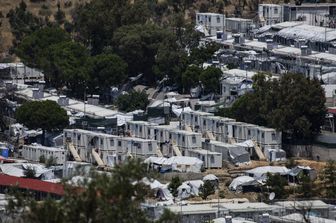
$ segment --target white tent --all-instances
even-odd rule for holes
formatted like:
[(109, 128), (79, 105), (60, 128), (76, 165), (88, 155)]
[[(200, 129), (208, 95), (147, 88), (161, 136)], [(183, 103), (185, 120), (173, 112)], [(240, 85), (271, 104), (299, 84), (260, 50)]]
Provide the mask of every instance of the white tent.
[(185, 172), (200, 172), (202, 167), (203, 163), (204, 162), (199, 159), (194, 157), (180, 156), (174, 156), (169, 158), (159, 157), (151, 157), (147, 158), (144, 162), (148, 164), (152, 164), (159, 165), (163, 167), (171, 167), (172, 171)]
[(178, 193), (178, 197), (181, 199), (185, 199), (190, 197), (191, 196), (199, 196), (199, 188), (203, 185), (203, 181), (201, 180), (193, 180), (191, 181), (187, 181), (182, 183), (177, 189)]
[(286, 175), (288, 174), (290, 170), (288, 168), (281, 166), (261, 166), (263, 167), (258, 167), (247, 171), (244, 173), (246, 173), (250, 176), (256, 179), (263, 178), (265, 178), (267, 174), (268, 173), (275, 174)]
[(247, 176), (241, 176), (239, 177), (238, 177), (234, 179), (233, 180), (229, 186), (229, 189), (234, 191), (239, 190), (240, 190), (242, 186), (253, 185), (254, 185), (258, 184), (257, 180), (254, 179), (254, 178)]
[(168, 187), (169, 184), (163, 184), (158, 181), (154, 179), (155, 180), (150, 180), (146, 177), (142, 179), (142, 182), (150, 187), (150, 189), (154, 191), (156, 197), (160, 199), (160, 200), (167, 201), (173, 200), (173, 196), (169, 190)]
[(214, 174), (209, 174), (203, 177), (203, 181), (214, 181), (218, 180), (218, 176), (217, 178)]

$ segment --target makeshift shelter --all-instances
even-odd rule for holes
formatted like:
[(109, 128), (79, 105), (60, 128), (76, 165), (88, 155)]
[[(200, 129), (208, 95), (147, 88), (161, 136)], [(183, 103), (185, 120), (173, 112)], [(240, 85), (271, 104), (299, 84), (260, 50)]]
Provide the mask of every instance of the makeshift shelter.
[(182, 183), (177, 189), (178, 193), (178, 197), (181, 199), (185, 199), (190, 197), (191, 196), (199, 196), (199, 188), (203, 185), (203, 181), (201, 180), (193, 180), (191, 181), (187, 181)]
[(263, 167), (258, 167), (244, 172), (249, 176), (252, 177), (255, 179), (266, 179), (267, 175), (267, 173), (274, 174), (279, 174), (283, 176), (288, 175), (290, 171), (288, 168), (281, 166), (261, 166)]
[(211, 182), (212, 185), (216, 187), (218, 187), (219, 183), (219, 181), (218, 177), (213, 174), (209, 174), (203, 177), (203, 179), (204, 182), (207, 181)]
[(150, 187), (150, 189), (154, 191), (155, 197), (159, 199), (161, 201), (171, 201), (173, 200), (173, 196), (169, 190), (168, 187), (169, 184), (163, 184), (156, 180), (152, 180), (152, 181), (147, 178), (144, 178), (142, 181), (142, 182)]
[[(251, 191), (251, 187), (255, 188), (255, 186), (257, 186), (261, 185), (261, 183), (255, 179), (251, 177), (247, 176), (241, 176), (234, 179), (229, 186), (229, 189), (233, 191), (243, 191), (243, 192), (247, 190)], [(250, 189), (247, 189), (247, 187), (250, 187)]]
[(203, 161), (199, 160), (199, 159), (194, 157), (178, 156), (174, 156), (169, 158), (168, 159), (163, 157), (151, 157), (147, 158), (144, 162), (148, 164), (151, 164), (162, 172), (165, 172), (170, 170), (174, 171), (183, 172), (200, 172), (203, 164)]

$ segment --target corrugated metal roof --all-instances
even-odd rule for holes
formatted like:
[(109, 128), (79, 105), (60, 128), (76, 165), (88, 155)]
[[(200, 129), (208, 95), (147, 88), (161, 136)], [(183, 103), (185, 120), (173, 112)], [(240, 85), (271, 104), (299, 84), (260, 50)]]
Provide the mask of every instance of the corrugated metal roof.
[(16, 186), (20, 188), (37, 191), (39, 191), (52, 194), (60, 195), (60, 196), (64, 195), (64, 189), (62, 184), (47, 182), (39, 180), (33, 179), (23, 178), (11, 176), (3, 175), (5, 174), (0, 174), (0, 185), (3, 186)]
[(294, 27), (285, 28), (279, 31), (276, 35), (282, 37), (289, 39), (303, 39), (316, 42), (323, 42), (328, 41), (326, 42), (332, 41), (336, 39), (336, 29), (327, 28), (323, 27), (307, 25), (303, 24), (303, 25), (294, 26)]

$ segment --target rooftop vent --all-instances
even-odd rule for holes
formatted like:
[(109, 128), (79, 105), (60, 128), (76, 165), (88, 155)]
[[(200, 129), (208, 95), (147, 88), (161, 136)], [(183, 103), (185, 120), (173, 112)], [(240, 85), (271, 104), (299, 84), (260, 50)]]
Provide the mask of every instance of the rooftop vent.
[(225, 216), (225, 222), (228, 223), (232, 223), (232, 217), (230, 216)]
[(259, 223), (270, 223), (270, 217), (268, 213), (265, 213), (260, 216)]
[(69, 104), (69, 98), (68, 98), (64, 95), (60, 95), (58, 100), (58, 104), (61, 106), (68, 106)]
[(245, 42), (245, 37), (240, 34), (234, 34), (232, 35), (234, 39), (234, 44), (244, 44)]
[(99, 105), (99, 95), (93, 95), (89, 97), (88, 96), (87, 102), (88, 104), (93, 105)]
[(43, 81), (39, 81), (37, 85), (37, 89), (38, 87), (40, 91), (43, 91), (44, 90), (45, 84), (47, 82)]
[(302, 46), (301, 47), (301, 54), (302, 56), (306, 56), (311, 55), (311, 49), (307, 47), (309, 46), (304, 45)]
[(44, 92), (38, 88), (33, 88), (32, 91), (32, 95), (33, 99), (37, 99), (35, 100), (42, 99), (44, 96)]

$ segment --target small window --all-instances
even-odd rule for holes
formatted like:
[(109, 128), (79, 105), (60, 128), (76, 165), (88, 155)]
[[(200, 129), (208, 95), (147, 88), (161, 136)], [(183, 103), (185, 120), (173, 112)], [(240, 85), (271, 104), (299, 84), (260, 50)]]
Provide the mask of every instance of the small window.
[(263, 134), (262, 132), (261, 137), (264, 138), (264, 133)]
[(248, 136), (252, 135), (251, 134), (251, 131), (249, 129), (248, 131)]
[(217, 16), (217, 23), (220, 23), (220, 16)]
[(100, 141), (100, 145), (104, 145), (104, 141), (101, 137)]
[(81, 140), (81, 135), (79, 133), (77, 136), (77, 140)]
[(200, 16), (198, 14), (197, 18), (199, 22), (200, 19)]
[(216, 162), (215, 161), (214, 155), (211, 155), (210, 160), (210, 161), (212, 164)]
[(272, 140), (276, 140), (276, 134), (274, 133), (272, 133)]
[(122, 143), (121, 141), (118, 141), (118, 146), (121, 147)]
[(211, 17), (210, 15), (208, 19), (209, 23), (211, 23)]
[(185, 136), (182, 136), (182, 142), (185, 142)]
[(198, 122), (198, 119), (196, 115), (195, 118), (195, 122)]
[(110, 142), (110, 146), (114, 146), (114, 139), (111, 139)]
[(278, 8), (276, 6), (274, 9), (274, 14), (278, 14)]
[(204, 127), (206, 125), (206, 121), (204, 119), (203, 123)]
[(142, 126), (139, 127), (139, 132), (142, 133)]
[(196, 142), (196, 136), (193, 136), (192, 139), (192, 143), (195, 144)]

